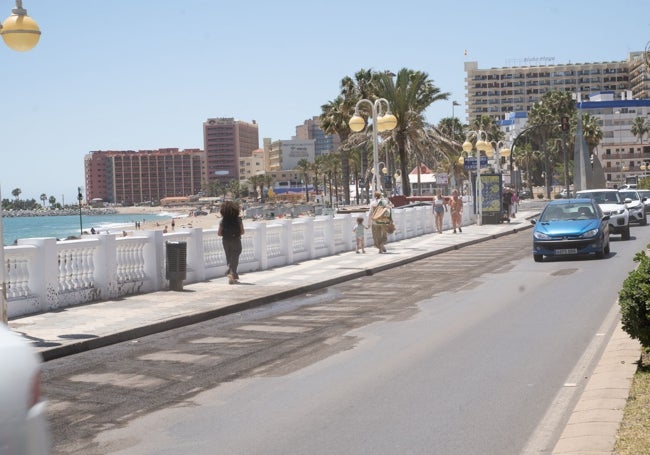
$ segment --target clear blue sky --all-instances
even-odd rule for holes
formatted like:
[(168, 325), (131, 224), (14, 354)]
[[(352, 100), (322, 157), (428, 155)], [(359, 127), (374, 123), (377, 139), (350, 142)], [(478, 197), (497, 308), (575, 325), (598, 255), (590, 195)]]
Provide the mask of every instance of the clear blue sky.
[[(481, 1), (435, 2), (428, 0), (357, 2), (337, 0), (322, 1), (116, 0), (23, 0), (23, 5), (42, 29), (41, 43), (29, 53), (16, 53), (0, 43), (0, 67), (3, 92), (0, 105), (1, 144), (0, 182), (3, 198), (10, 198), (14, 187), (22, 190), (21, 198), (39, 198), (41, 192), (69, 203), (76, 200), (76, 186), (84, 186), (83, 158), (90, 150), (133, 150), (167, 148), (203, 148), (202, 122), (209, 117), (230, 117), (259, 124), (260, 138), (289, 139), (304, 120), (320, 113), (320, 106), (338, 95), (340, 80), (363, 68), (397, 71), (402, 68), (425, 71), (442, 91), (450, 93), (449, 101), (436, 103), (426, 114), (430, 123), (452, 115), (452, 99), (460, 103), (454, 114), (465, 119), (464, 61), (478, 61), (480, 68), (507, 66), (514, 58), (555, 57), (555, 63), (624, 60), (630, 51), (643, 50), (650, 39), (650, 3), (644, 1), (558, 0), (485, 3)], [(14, 2), (1, 0), (0, 19), (7, 17)]]

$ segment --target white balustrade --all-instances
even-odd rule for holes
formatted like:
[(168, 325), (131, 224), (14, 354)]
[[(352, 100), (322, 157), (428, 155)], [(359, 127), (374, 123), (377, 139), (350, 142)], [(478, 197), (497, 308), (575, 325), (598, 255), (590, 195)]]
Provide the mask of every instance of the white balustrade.
[[(165, 241), (187, 242), (187, 271), (186, 284), (224, 276), (227, 267), (221, 240), (214, 229), (188, 228), (164, 234), (160, 231), (138, 231), (135, 235), (124, 237), (108, 234), (90, 236), (77, 240), (58, 241), (54, 238), (20, 239), (17, 245), (5, 247), (5, 279), (7, 286), (8, 314), (10, 318), (94, 301), (110, 299), (136, 293), (151, 292), (167, 289), (169, 285), (165, 277), (166, 263)], [(246, 222), (239, 268), (240, 272), (247, 273), (354, 250), (356, 217), (362, 216), (366, 224), (366, 213), (345, 214), (277, 220), (270, 222)], [(396, 231), (388, 237), (392, 241), (423, 235), (434, 231), (434, 221), (430, 206), (392, 210)], [(472, 205), (465, 204), (463, 215), (463, 225), (473, 223)], [(373, 243), (369, 228), (366, 232), (366, 246)], [(449, 216), (445, 216), (445, 229), (450, 227)]]

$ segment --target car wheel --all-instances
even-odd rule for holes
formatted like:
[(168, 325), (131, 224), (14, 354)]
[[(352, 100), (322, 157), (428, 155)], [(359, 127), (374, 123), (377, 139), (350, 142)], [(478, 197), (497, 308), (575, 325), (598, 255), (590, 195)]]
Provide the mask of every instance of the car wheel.
[(605, 255), (609, 255), (610, 253), (610, 248), (609, 241), (605, 247), (604, 246), (604, 251)]
[(645, 213), (642, 217), (642, 219), (640, 221), (640, 225), (642, 226), (646, 226), (648, 224), (647, 221), (647, 219)]
[(543, 258), (543, 255), (535, 254), (533, 254), (533, 258), (535, 262), (542, 262)]
[(622, 233), (622, 240), (630, 240), (630, 229), (629, 224)]

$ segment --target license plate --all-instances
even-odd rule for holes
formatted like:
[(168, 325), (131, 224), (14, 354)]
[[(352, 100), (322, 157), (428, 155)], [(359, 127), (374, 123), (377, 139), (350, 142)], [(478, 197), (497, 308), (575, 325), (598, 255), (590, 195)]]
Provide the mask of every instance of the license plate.
[(577, 249), (575, 248), (568, 248), (566, 249), (557, 249), (555, 250), (555, 254), (561, 255), (572, 254), (577, 254)]

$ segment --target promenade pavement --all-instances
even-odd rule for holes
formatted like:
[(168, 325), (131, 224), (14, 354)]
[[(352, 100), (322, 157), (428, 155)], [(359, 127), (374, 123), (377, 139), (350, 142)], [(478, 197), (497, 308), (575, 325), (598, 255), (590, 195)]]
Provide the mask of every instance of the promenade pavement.
[[(197, 283), (184, 284), (182, 291), (160, 291), (70, 307), (51, 312), (11, 319), (8, 325), (15, 331), (23, 334), (46, 361), (176, 328), (263, 305), (373, 273), (464, 246), (533, 227), (528, 220), (535, 212), (520, 211), (510, 223), (463, 226), (463, 233), (453, 234), (451, 230), (393, 242), (387, 244), (388, 254), (378, 254), (373, 246), (366, 248), (366, 254), (356, 254), (354, 250), (269, 270), (243, 274), (239, 285), (229, 285), (225, 277)], [(640, 346), (622, 331), (619, 323), (601, 358), (599, 363), (552, 454), (611, 454), (640, 353)]]

